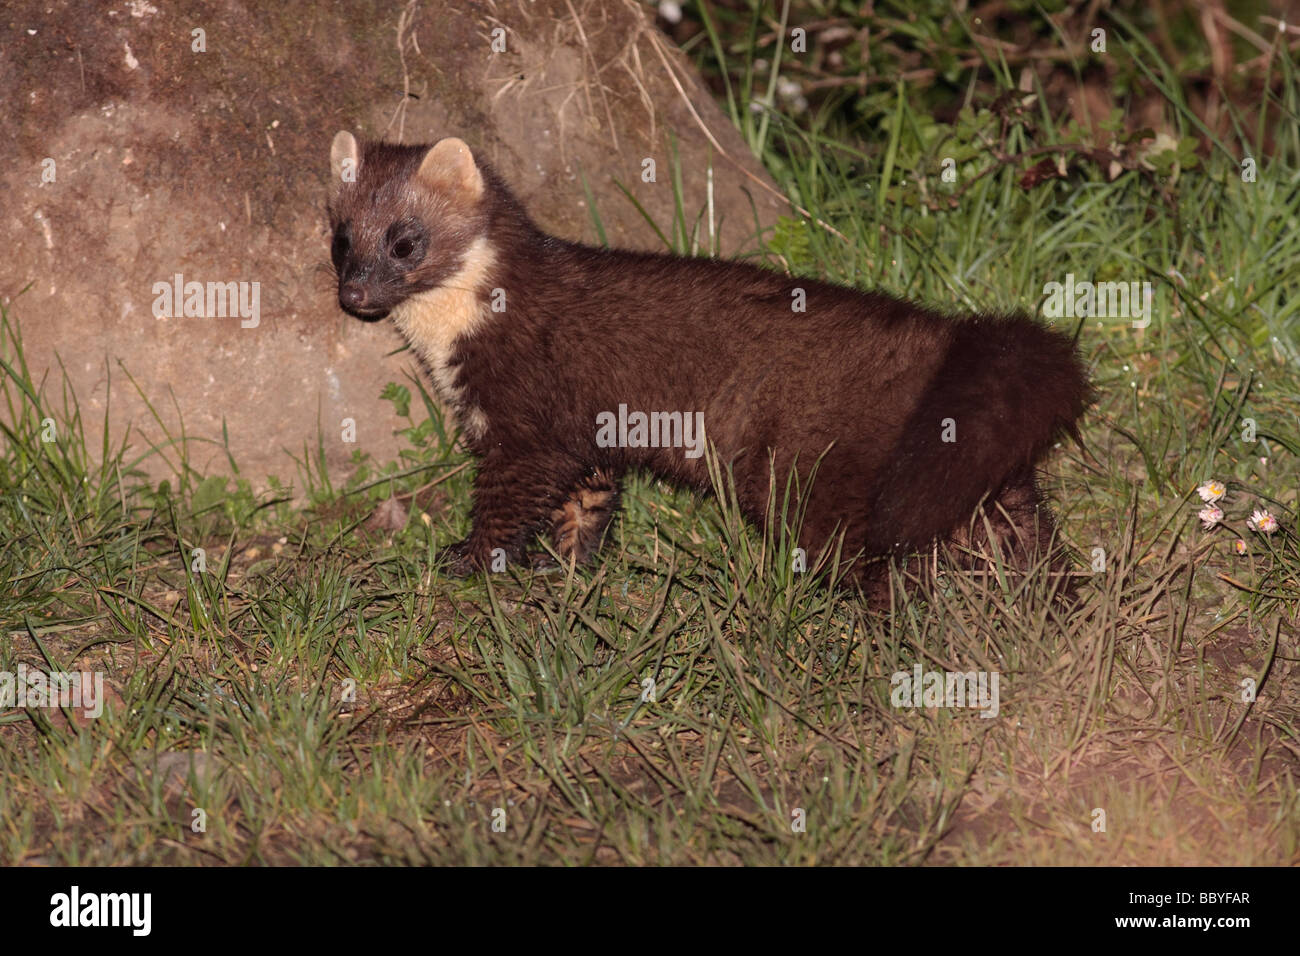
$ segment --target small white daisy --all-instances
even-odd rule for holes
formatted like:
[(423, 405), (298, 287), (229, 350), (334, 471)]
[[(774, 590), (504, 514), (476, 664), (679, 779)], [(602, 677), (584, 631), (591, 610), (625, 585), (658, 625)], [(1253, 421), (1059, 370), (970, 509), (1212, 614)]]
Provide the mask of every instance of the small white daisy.
[(1256, 509), (1247, 521), (1248, 526), (1253, 530), (1260, 533), (1271, 534), (1275, 532), (1279, 526), (1276, 518), (1271, 513), (1266, 510), (1260, 509)]
[(1224, 515), (1222, 510), (1216, 506), (1211, 505), (1199, 510), (1198, 517), (1202, 522), (1205, 530), (1209, 530), (1223, 520)]
[(1209, 503), (1216, 502), (1223, 498), (1226, 493), (1226, 488), (1224, 484), (1214, 479), (1209, 480), (1197, 488), (1197, 492), (1203, 501)]
[(1233, 547), (1234, 551), (1239, 555), (1245, 555), (1247, 552), (1247, 545), (1244, 539), (1238, 539), (1234, 540)]

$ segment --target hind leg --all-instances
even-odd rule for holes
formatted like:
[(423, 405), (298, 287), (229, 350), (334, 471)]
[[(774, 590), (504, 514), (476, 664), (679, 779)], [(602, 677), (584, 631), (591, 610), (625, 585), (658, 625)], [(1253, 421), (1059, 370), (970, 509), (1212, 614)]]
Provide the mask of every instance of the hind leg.
[(1041, 495), (1032, 479), (1017, 478), (1007, 484), (998, 494), (986, 500), (982, 508), (976, 512), (973, 520), (959, 527), (952, 537), (953, 542), (981, 556), (993, 557), (999, 554), (1006, 565), (1023, 568), (1025, 561), (1051, 536), (1050, 513), (1041, 504)]
[[(551, 537), (553, 546), (566, 565), (571, 562), (582, 564), (587, 562), (599, 548), (608, 524), (620, 505), (620, 492), (618, 480), (610, 471), (596, 469), (577, 484), (551, 513)], [(540, 569), (554, 566), (554, 562), (547, 553), (534, 556), (533, 566)]]
[(956, 563), (964, 569), (993, 574), (998, 558), (1003, 568), (1025, 574), (1046, 561), (1048, 570), (1063, 582), (1057, 592), (1068, 593), (1070, 589), (1068, 576), (1069, 562), (1065, 549), (1056, 539), (1056, 524), (1051, 511), (1037, 484), (1031, 470), (1013, 478), (975, 514), (973, 521), (958, 528), (950, 537), (950, 541), (961, 548)]

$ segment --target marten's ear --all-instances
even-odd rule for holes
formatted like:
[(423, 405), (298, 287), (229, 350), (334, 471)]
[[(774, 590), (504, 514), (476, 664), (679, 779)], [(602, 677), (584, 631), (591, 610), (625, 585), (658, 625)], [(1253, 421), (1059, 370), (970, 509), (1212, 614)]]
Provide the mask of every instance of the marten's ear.
[(483, 194), (484, 182), (469, 148), (461, 139), (451, 137), (443, 139), (429, 149), (416, 174), (418, 178), (433, 186), (448, 188), (472, 200), (476, 200)]
[(331, 193), (336, 194), (344, 182), (355, 182), (360, 166), (360, 161), (358, 145), (352, 134), (346, 131), (339, 131), (334, 138), (330, 152), (331, 176)]

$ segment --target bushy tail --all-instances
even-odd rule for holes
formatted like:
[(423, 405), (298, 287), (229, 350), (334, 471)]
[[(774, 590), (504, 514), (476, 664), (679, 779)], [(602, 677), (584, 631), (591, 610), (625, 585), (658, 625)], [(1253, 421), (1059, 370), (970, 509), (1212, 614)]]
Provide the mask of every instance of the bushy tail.
[(981, 316), (960, 324), (944, 361), (913, 412), (873, 492), (873, 504), (867, 517), (869, 554), (922, 548), (968, 520), (982, 496), (998, 492), (1010, 477), (1025, 474), (1056, 439), (1067, 433), (1077, 437), (1077, 422), (1092, 399), (1092, 391), (1072, 339), (1022, 316), (999, 317)]

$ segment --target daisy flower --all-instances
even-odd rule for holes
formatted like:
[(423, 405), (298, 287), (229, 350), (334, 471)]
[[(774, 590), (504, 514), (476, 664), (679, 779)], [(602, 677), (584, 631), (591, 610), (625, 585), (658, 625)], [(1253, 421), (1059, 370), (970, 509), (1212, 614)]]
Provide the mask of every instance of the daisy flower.
[(1207, 503), (1213, 503), (1223, 498), (1226, 493), (1226, 486), (1221, 482), (1215, 479), (1211, 479), (1206, 482), (1197, 488), (1197, 492), (1203, 501)]
[(1252, 515), (1247, 521), (1247, 525), (1253, 530), (1260, 533), (1271, 534), (1275, 532), (1279, 526), (1276, 518), (1270, 514), (1267, 510), (1259, 509), (1255, 509)]
[(1243, 555), (1247, 554), (1247, 546), (1245, 540), (1239, 538), (1234, 541), (1233, 546), (1234, 551), (1239, 555)]
[(1223, 520), (1224, 514), (1221, 508), (1211, 505), (1199, 510), (1198, 517), (1202, 522), (1205, 530), (1209, 530)]

